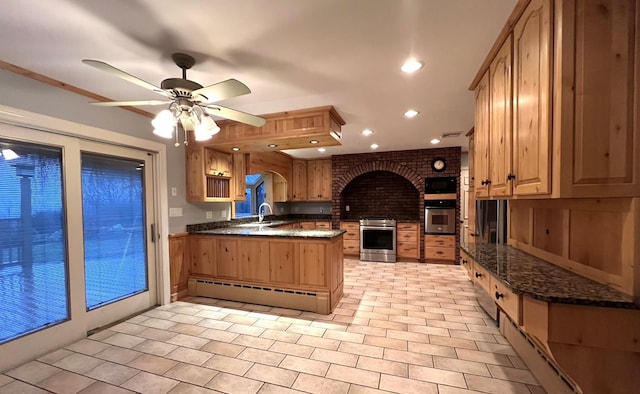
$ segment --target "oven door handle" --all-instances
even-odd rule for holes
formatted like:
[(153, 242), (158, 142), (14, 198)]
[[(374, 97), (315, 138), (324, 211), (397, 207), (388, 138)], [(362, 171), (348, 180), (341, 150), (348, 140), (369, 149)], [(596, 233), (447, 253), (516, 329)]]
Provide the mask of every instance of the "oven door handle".
[(361, 231), (366, 230), (385, 230), (392, 231), (397, 227), (393, 226), (360, 226), (360, 229)]

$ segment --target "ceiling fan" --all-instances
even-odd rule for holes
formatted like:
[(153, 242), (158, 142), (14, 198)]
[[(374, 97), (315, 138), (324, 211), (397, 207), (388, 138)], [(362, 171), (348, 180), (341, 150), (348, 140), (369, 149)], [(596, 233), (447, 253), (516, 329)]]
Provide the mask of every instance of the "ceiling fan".
[(173, 53), (172, 58), (175, 63), (182, 71), (182, 78), (169, 78), (162, 81), (160, 87), (154, 85), (101, 61), (86, 59), (82, 60), (83, 63), (116, 76), (127, 81), (165, 96), (166, 100), (92, 102), (93, 105), (104, 106), (169, 105), (168, 109), (161, 111), (152, 122), (154, 129), (154, 134), (170, 139), (179, 121), (184, 130), (195, 130), (196, 141), (208, 139), (220, 130), (210, 115), (232, 120), (258, 127), (262, 126), (267, 122), (264, 118), (215, 104), (218, 101), (251, 93), (250, 89), (243, 83), (235, 79), (230, 79), (204, 87), (198, 83), (187, 79), (186, 70), (192, 68), (196, 61), (192, 56), (182, 53)]

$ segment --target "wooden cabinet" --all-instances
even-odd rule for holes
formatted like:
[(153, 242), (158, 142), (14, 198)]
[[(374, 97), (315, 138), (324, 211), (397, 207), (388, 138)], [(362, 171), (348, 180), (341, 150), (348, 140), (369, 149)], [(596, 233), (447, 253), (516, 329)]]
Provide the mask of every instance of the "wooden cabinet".
[(233, 201), (246, 201), (246, 165), (245, 154), (241, 153), (233, 153), (233, 166), (232, 170), (233, 178), (234, 190)]
[(216, 276), (217, 273), (215, 264), (216, 254), (215, 242), (208, 236), (189, 235), (189, 238), (191, 263), (190, 266), (190, 273), (193, 275)]
[(489, 295), (495, 299), (496, 304), (509, 316), (511, 320), (520, 325), (522, 324), (521, 305), (521, 297), (510, 290), (508, 288), (492, 275), (490, 277), (490, 290)]
[(360, 252), (360, 231), (358, 222), (340, 222), (340, 229), (347, 231), (343, 235), (343, 254), (351, 256), (359, 256)]
[(397, 232), (396, 236), (397, 240), (396, 253), (398, 258), (411, 259), (418, 259), (420, 256), (420, 246), (419, 227), (417, 223), (398, 223), (396, 228)]
[(204, 148), (205, 160), (205, 174), (210, 175), (224, 177), (231, 177), (232, 159), (232, 155), (228, 153), (217, 151), (213, 149), (208, 148)]
[(216, 258), (215, 262), (216, 270), (216, 277), (235, 279), (239, 278), (241, 274), (239, 266), (239, 261), (237, 261), (238, 256), (237, 241), (235, 238), (217, 238), (215, 242), (216, 253), (215, 254)]
[(292, 201), (307, 201), (307, 161), (303, 160), (293, 160), (292, 165)]
[(327, 284), (327, 280), (325, 268), (326, 253), (327, 253), (325, 244), (315, 243), (303, 243), (299, 245), (300, 260), (299, 267), (299, 285), (318, 286), (325, 287)]
[(290, 241), (270, 241), (270, 247), (269, 251), (270, 261), (270, 282), (276, 283), (287, 284), (296, 283), (296, 280), (298, 273), (296, 269), (297, 252), (296, 248), (296, 244)]
[(451, 261), (455, 261), (456, 257), (456, 235), (424, 235), (425, 257), (428, 260)]
[(315, 229), (331, 229), (331, 222), (327, 221), (316, 221), (315, 224)]
[[(635, 0), (605, 1), (594, 0), (572, 1), (533, 0), (523, 4), (522, 14), (514, 13), (513, 29), (506, 29), (498, 39), (503, 45), (495, 46), (472, 84), (476, 97), (474, 165), (475, 197), (552, 198), (585, 198), (632, 197), (640, 195), (640, 167), (634, 164), (640, 160), (640, 141), (637, 124), (633, 121), (638, 115), (639, 94), (634, 87), (640, 71), (640, 39), (636, 33), (640, 27), (640, 8)], [(512, 65), (509, 80), (509, 53)]]
[(208, 148), (195, 146), (186, 148), (186, 179), (187, 201), (210, 202), (224, 202), (231, 201), (231, 195), (232, 191), (231, 178), (232, 159), (231, 154), (216, 151)]
[(311, 160), (307, 162), (307, 199), (310, 201), (331, 201), (331, 184), (332, 176), (331, 159), (324, 159), (322, 160)]
[(474, 268), (474, 262), (472, 258), (465, 252), (462, 250), (460, 250), (460, 265), (466, 269), (468, 275), (470, 280), (473, 280)]
[(181, 233), (179, 234), (173, 234), (169, 235), (169, 246), (170, 282), (171, 302), (176, 301), (187, 295), (188, 279), (191, 271), (190, 262), (190, 256), (187, 255), (190, 251), (188, 233)]
[(473, 271), (473, 279), (489, 294), (491, 294), (491, 275), (488, 271), (478, 264), (474, 264)]
[(299, 228), (302, 229), (315, 229), (315, 222), (307, 221), (302, 221), (300, 222), (299, 223)]
[(269, 253), (269, 241), (258, 240), (254, 240), (250, 242), (243, 243), (240, 249), (240, 260), (239, 262), (243, 280), (268, 283), (270, 276)]

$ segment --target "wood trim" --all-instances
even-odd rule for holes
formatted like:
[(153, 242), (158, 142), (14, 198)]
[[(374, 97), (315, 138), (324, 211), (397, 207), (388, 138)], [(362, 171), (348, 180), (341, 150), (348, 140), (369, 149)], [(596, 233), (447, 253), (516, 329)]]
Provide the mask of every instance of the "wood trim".
[[(26, 69), (10, 63), (0, 60), (0, 69), (2, 69), (49, 85), (58, 88), (83, 96), (102, 102), (113, 101), (114, 100), (83, 89), (46, 76)], [(121, 108), (149, 118), (154, 118), (155, 114), (133, 107), (122, 106)]]
[(424, 194), (424, 200), (456, 200), (458, 196), (454, 193), (448, 193), (446, 194)]
[(484, 74), (489, 68), (489, 66), (507, 38), (518, 20), (531, 0), (519, 0), (508, 19), (503, 28), (499, 34), (474, 78), (469, 86), (469, 90), (474, 91)]

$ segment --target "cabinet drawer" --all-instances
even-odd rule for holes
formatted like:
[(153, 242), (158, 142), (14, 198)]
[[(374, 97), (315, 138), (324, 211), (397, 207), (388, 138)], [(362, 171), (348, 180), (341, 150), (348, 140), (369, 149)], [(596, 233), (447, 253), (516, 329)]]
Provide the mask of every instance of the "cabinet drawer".
[(416, 242), (398, 242), (397, 247), (397, 256), (400, 257), (415, 258), (419, 258), (419, 250), (418, 246)]
[(491, 275), (482, 267), (478, 264), (474, 264), (473, 269), (473, 278), (477, 283), (481, 285), (486, 292), (493, 297), (493, 293), (496, 293), (491, 291), (492, 287), (491, 286)]
[(315, 222), (300, 222), (300, 228), (303, 229), (315, 229)]
[(495, 301), (502, 310), (515, 322), (519, 325), (522, 325), (521, 314), (521, 300), (520, 296), (516, 295), (497, 279), (491, 275), (490, 281), (491, 285), (490, 296), (494, 298)]
[(425, 259), (451, 260), (455, 260), (455, 248), (441, 247), (425, 247)]
[(425, 247), (455, 247), (455, 235), (425, 235)]
[(460, 253), (460, 263), (467, 271), (468, 275), (471, 280), (473, 280), (473, 273), (474, 275), (473, 266), (473, 261), (465, 252), (461, 250)]
[(410, 231), (417, 232), (418, 228), (418, 224), (416, 223), (397, 223), (397, 231)]
[(346, 255), (359, 255), (360, 251), (359, 250), (359, 240), (350, 240), (344, 239), (343, 242), (343, 253)]
[(397, 242), (410, 242), (417, 243), (418, 239), (417, 233), (414, 231), (397, 231)]
[(340, 224), (340, 228), (346, 230), (352, 230), (359, 231), (359, 223), (357, 222), (341, 222)]
[(316, 221), (315, 224), (315, 228), (318, 229), (331, 229), (331, 223), (327, 221)]

